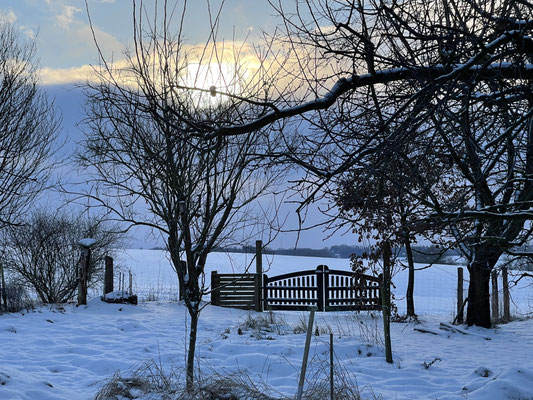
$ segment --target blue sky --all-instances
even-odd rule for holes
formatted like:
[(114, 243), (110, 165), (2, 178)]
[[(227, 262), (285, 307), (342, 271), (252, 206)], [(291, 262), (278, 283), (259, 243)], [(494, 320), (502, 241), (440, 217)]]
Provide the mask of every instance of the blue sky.
[[(10, 20), (16, 22), (24, 33), (30, 37), (36, 37), (39, 58), (44, 71), (43, 79), (46, 84), (65, 83), (69, 71), (99, 62), (93, 41), (86, 6), (84, 0), (0, 0), (0, 12)], [(89, 12), (99, 43), (108, 58), (112, 53), (115, 58), (120, 58), (123, 48), (131, 42), (132, 32), (132, 0), (88, 0)], [(276, 24), (273, 11), (265, 0), (226, 0), (221, 16), (221, 24), (219, 30), (219, 39), (229, 40), (233, 39), (242, 40), (250, 35), (249, 41), (255, 41), (261, 29), (271, 30)], [(191, 44), (204, 43), (209, 32), (207, 0), (188, 0), (185, 22), (185, 30), (187, 39)], [(220, 0), (210, 0), (212, 14), (220, 8)], [(63, 80), (54, 80), (51, 71), (62, 71)], [(144, 0), (149, 16), (155, 0)], [(179, 15), (183, 2), (179, 0), (176, 15)]]
[[(0, 0), (0, 15), (18, 25), (23, 35), (36, 40), (37, 54), (41, 69), (41, 81), (63, 114), (63, 136), (67, 141), (67, 150), (74, 149), (84, 136), (76, 124), (83, 118), (83, 95), (73, 84), (85, 78), (92, 65), (98, 65), (98, 54), (94, 43), (84, 0)], [(124, 47), (132, 43), (132, 0), (88, 0), (89, 12), (99, 44), (107, 57), (120, 60)], [(247, 38), (247, 43), (252, 44), (257, 41), (262, 29), (272, 32), (278, 22), (266, 0), (226, 0), (221, 16), (221, 22), (218, 33), (218, 40), (241, 41)], [(208, 35), (209, 20), (206, 0), (188, 0), (184, 31), (190, 45), (205, 43)], [(322, 240), (328, 235), (319, 229), (301, 234), (298, 246), (319, 248), (344, 243), (355, 243), (355, 238), (350, 234), (341, 237), (337, 235), (326, 241)], [(132, 244), (136, 247), (150, 247), (163, 244), (151, 238), (145, 239), (145, 232), (138, 231), (133, 233)], [(294, 247), (296, 243), (296, 234), (280, 234), (272, 247)], [(289, 215), (287, 229), (297, 227), (294, 204), (282, 207), (283, 219)], [(317, 211), (308, 214), (308, 223), (314, 224), (321, 220)], [(210, 0), (212, 13), (217, 12), (221, 0)], [(153, 6), (155, 0), (144, 0), (147, 7)], [(178, 1), (178, 11), (184, 2)], [(152, 10), (148, 10), (148, 15), (153, 15)]]

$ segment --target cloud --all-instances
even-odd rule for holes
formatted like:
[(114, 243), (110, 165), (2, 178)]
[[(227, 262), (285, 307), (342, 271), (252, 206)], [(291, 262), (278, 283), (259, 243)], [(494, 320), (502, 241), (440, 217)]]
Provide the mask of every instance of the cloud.
[(11, 24), (17, 21), (17, 17), (13, 11), (12, 10), (6, 11), (8, 10), (0, 10), (0, 22), (6, 22)]
[(36, 34), (34, 30), (31, 28), (27, 26), (20, 26), (20, 30), (30, 39), (32, 39), (32, 40), (36, 38)]
[(63, 28), (68, 29), (74, 20), (74, 14), (83, 10), (74, 6), (66, 5), (68, 6), (63, 6), (62, 13), (56, 16), (56, 20), (57, 24)]
[(93, 74), (93, 67), (89, 65), (82, 65), (84, 66), (69, 68), (42, 68), (40, 71), (40, 82), (45, 85), (68, 84), (83, 82), (87, 81)]

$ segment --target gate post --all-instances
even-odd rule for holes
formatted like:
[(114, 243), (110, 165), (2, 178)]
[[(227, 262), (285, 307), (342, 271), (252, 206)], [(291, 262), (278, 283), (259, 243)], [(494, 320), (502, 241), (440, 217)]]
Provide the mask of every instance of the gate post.
[(499, 319), (499, 315), (498, 282), (498, 274), (497, 270), (493, 269), (491, 273), (492, 285), (491, 308), (492, 319), (493, 323), (497, 323)]
[(323, 291), (324, 295), (323, 300), (323, 309), (324, 311), (328, 311), (330, 306), (329, 303), (330, 298), (329, 287), (329, 278), (330, 272), (328, 266), (324, 265), (323, 266)]
[(256, 272), (254, 281), (255, 285), (255, 311), (260, 312), (264, 311), (263, 310), (261, 297), (262, 289), (261, 291), (262, 285), (263, 272), (262, 263), (262, 241), (257, 239), (256, 244)]
[[(212, 271), (211, 274), (211, 304), (215, 305), (219, 305), (220, 303), (220, 278), (216, 271)], [(180, 297), (181, 295), (181, 290), (180, 292)], [(180, 299), (181, 301), (181, 296)]]
[(268, 303), (268, 299), (267, 301), (268, 295), (268, 287), (267, 289), (268, 283), (268, 276), (265, 274), (263, 274), (262, 279), (263, 288), (262, 293), (263, 310), (269, 310)]
[(503, 288), (503, 319), (506, 323), (511, 321), (510, 310), (510, 296), (508, 278), (508, 271), (507, 267), (503, 267), (505, 268), (502, 268)]
[(104, 286), (104, 296), (109, 293), (114, 291), (113, 272), (113, 258), (109, 256), (105, 256), (105, 265)]
[(328, 278), (327, 274), (329, 273), (327, 265), (319, 265), (316, 270), (316, 274), (317, 280), (316, 278), (317, 296), (317, 305), (318, 311), (324, 311), (327, 301), (328, 293), (327, 288), (329, 285)]

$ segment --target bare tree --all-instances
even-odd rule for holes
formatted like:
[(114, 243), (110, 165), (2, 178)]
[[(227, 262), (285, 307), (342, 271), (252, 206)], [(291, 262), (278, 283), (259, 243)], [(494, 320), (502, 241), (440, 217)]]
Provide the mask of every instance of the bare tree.
[(20, 226), (14, 226), (6, 229), (4, 236), (5, 244), (2, 261), (10, 273), (34, 291), (43, 303), (62, 303), (73, 299), (79, 282), (80, 247), (77, 241), (88, 236), (97, 240), (93, 249), (88, 278), (89, 286), (101, 281), (104, 267), (104, 257), (111, 254), (119, 242), (120, 236), (111, 229), (107, 229), (99, 218), (92, 218), (88, 219), (81, 215), (70, 216), (63, 212), (52, 213), (41, 211), (35, 213)]
[(420, 199), (427, 210), (432, 210), (425, 220), (444, 224), (469, 258), (470, 283), (467, 321), (469, 325), (490, 326), (489, 283), (490, 272), (501, 255), (529, 237), (530, 206), (533, 199), (531, 176), (531, 131), (533, 112), (531, 103), (533, 6), (529, 3), (518, 1), (505, 2), (468, 0), (413, 2), (297, 1), (289, 10), (282, 1), (271, 2), (281, 16), (285, 33), (280, 39), (286, 48), (294, 50), (295, 72), (291, 77), (300, 90), (292, 96), (285, 96), (268, 111), (270, 104), (264, 104), (265, 115), (237, 125), (212, 123), (200, 134), (207, 138), (242, 134), (277, 121), (304, 115), (311, 128), (294, 141), (301, 146), (288, 148), (278, 154), (305, 168), (310, 176), (305, 181), (311, 188), (306, 201), (311, 202), (322, 194), (335, 192), (336, 180), (353, 167), (362, 166), (372, 168), (371, 155), (386, 147), (392, 150), (426, 132), (431, 132), (427, 144), (438, 148), (440, 162), (452, 164), (454, 177), (460, 177), (444, 194), (429, 185)]
[(17, 223), (35, 198), (47, 187), (53, 168), (52, 157), (56, 150), (56, 139), (60, 121), (55, 112), (54, 106), (38, 86), (38, 75), (35, 57), (35, 42), (22, 39), (17, 27), (3, 20), (0, 24), (0, 229)]
[[(322, 194), (334, 191), (337, 179), (354, 166), (372, 164), (367, 158), (385, 146), (393, 149), (423, 132), (434, 132), (429, 142), (440, 149), (442, 162), (447, 159), (465, 183), (453, 186), (454, 193), (443, 198), (428, 186), (423, 206), (433, 210), (429, 219), (447, 224), (449, 231), (470, 259), (469, 268), (471, 274), (467, 321), (469, 325), (490, 326), (488, 287), (490, 272), (502, 253), (529, 238), (528, 220), (533, 193), (531, 189), (531, 124), (533, 113), (531, 103), (533, 7), (527, 2), (520, 1), (436, 0), (421, 2), (297, 1), (289, 10), (282, 1), (271, 2), (279, 13), (285, 34), (279, 37), (281, 46), (269, 48), (274, 56), (278, 48), (291, 54), (278, 63), (291, 82), (293, 90), (274, 97), (264, 96), (261, 91), (249, 92), (230, 105), (235, 110), (251, 110), (255, 112), (242, 112), (240, 122), (206, 118), (189, 129), (190, 135), (207, 140), (248, 134), (276, 122), (304, 115), (310, 128), (289, 142), (287, 148), (274, 154), (296, 163), (308, 171), (309, 195), (304, 203), (309, 203)], [(167, 115), (174, 115), (174, 121), (183, 121), (179, 112), (159, 100), (146, 105), (156, 119), (165, 119)], [(177, 91), (189, 90), (183, 85), (173, 85)], [(223, 90), (214, 88), (213, 93), (218, 94)]]
[[(207, 257), (216, 247), (246, 242), (248, 235), (257, 234), (258, 217), (264, 220), (265, 214), (254, 212), (253, 201), (267, 194), (283, 169), (273, 164), (265, 168), (264, 154), (278, 141), (269, 130), (257, 130), (241, 136), (214, 137), (206, 140), (199, 134), (213, 121), (224, 124), (240, 124), (251, 110), (240, 97), (254, 88), (243, 77), (243, 71), (236, 48), (231, 46), (229, 62), (223, 48), (214, 41), (217, 19), (211, 22), (213, 41), (202, 48), (186, 45), (179, 32), (172, 35), (167, 29), (170, 23), (165, 12), (162, 22), (155, 18), (149, 25), (141, 18), (147, 12), (141, 2), (134, 6), (134, 50), (126, 52), (127, 68), (118, 68), (105, 62), (98, 74), (99, 82), (86, 84), (87, 108), (85, 148), (79, 159), (80, 165), (92, 172), (97, 193), (90, 196), (114, 214), (117, 219), (130, 225), (147, 226), (161, 233), (166, 239), (169, 254), (183, 291), (181, 295), (191, 317), (187, 363), (187, 389), (193, 389), (194, 361), (198, 321), (202, 307), (201, 299), (209, 291), (204, 282), (204, 270)], [(209, 86), (199, 93), (186, 87), (204, 87)], [(226, 94), (220, 95), (215, 85), (224, 89)], [(267, 87), (261, 83), (259, 87), (263, 94)]]

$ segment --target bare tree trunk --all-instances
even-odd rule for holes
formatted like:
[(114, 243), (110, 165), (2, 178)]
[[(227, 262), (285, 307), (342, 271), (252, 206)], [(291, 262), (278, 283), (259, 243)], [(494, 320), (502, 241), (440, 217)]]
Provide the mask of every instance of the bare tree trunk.
[(413, 255), (411, 246), (410, 241), (407, 236), (404, 241), (408, 265), (408, 282), (406, 295), (407, 311), (407, 316), (415, 317), (416, 316), (414, 308), (414, 293), (415, 273)]
[(187, 360), (186, 379), (186, 385), (187, 391), (191, 392), (194, 387), (194, 363), (195, 351), (197, 335), (197, 327), (199, 314), (197, 310), (190, 312), (191, 320), (189, 335), (189, 343)]
[(383, 244), (383, 271), (382, 304), (382, 310), (384, 326), (384, 333), (385, 347), (386, 361), (389, 363), (393, 363), (391, 342), (390, 327), (391, 301), (390, 285), (391, 265), (391, 247), (389, 242), (385, 241)]
[(492, 263), (485, 261), (481, 261), (484, 257), (476, 257), (469, 266), (470, 280), (468, 292), (467, 321), (468, 326), (474, 325), (487, 328), (491, 328), (490, 301), (490, 281), (491, 271), (493, 267)]

